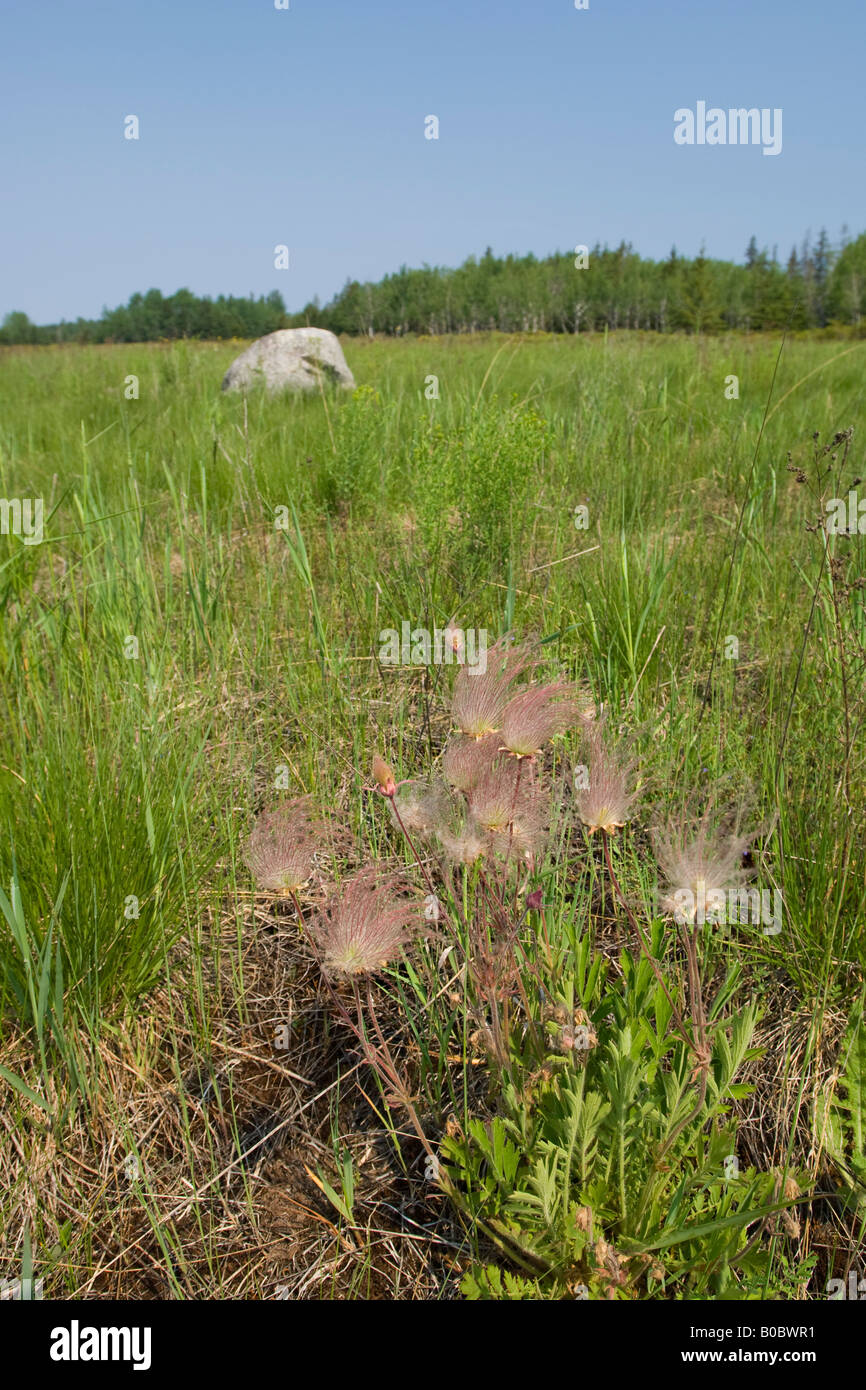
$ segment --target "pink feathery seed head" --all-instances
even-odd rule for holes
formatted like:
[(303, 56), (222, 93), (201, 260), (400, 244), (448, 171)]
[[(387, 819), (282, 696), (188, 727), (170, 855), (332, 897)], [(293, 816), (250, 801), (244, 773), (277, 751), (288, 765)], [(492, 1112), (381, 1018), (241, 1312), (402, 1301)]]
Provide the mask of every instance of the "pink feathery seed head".
[(626, 824), (637, 796), (637, 791), (633, 784), (634, 762), (608, 741), (604, 718), (594, 720), (588, 727), (585, 735), (588, 787), (578, 787), (576, 797), (579, 815), (591, 835), (600, 830), (610, 834)]
[(760, 831), (759, 827), (745, 834), (741, 826), (749, 805), (743, 801), (719, 808), (710, 800), (701, 816), (694, 816), (686, 809), (671, 815), (651, 831), (655, 857), (663, 877), (666, 891), (661, 900), (662, 910), (686, 921), (694, 921), (699, 907), (706, 904), (707, 895), (740, 889), (754, 874), (755, 870), (744, 865), (744, 854)]
[(442, 757), (442, 769), (447, 782), (457, 790), (468, 793), (486, 773), (498, 756), (500, 749), (500, 737), (494, 733), (478, 739), (459, 734), (449, 740)]
[(492, 849), (497, 858), (506, 862), (510, 868), (523, 864), (534, 866), (547, 841), (547, 833), (544, 810), (540, 793), (533, 790), (526, 798), (520, 798), (512, 822), (502, 831), (492, 836)]
[(312, 876), (315, 851), (319, 848), (318, 837), (326, 839), (326, 827), (314, 819), (309, 797), (295, 799), (260, 815), (249, 838), (245, 853), (246, 862), (259, 888), (274, 895), (287, 896), (301, 888)]
[(479, 739), (500, 729), (504, 710), (517, 677), (534, 662), (527, 643), (516, 644), (506, 637), (501, 638), (488, 649), (485, 671), (464, 666), (460, 668), (455, 682), (452, 706), (452, 721), (463, 734)]
[(536, 828), (543, 822), (541, 784), (521, 772), (521, 764), (516, 760), (501, 756), (467, 795), (471, 814), (481, 827), (492, 834), (514, 832), (519, 827), (529, 838), (536, 833)]
[(513, 696), (504, 709), (502, 723), (502, 743), (508, 752), (519, 757), (534, 756), (548, 740), (576, 724), (580, 718), (581, 707), (573, 687), (567, 682), (559, 681), (545, 686), (531, 686)]
[(488, 854), (490, 848), (491, 836), (485, 831), (470, 817), (465, 817), (455, 829), (444, 827), (439, 831), (439, 840), (449, 859), (457, 865), (470, 866)]
[(424, 837), (436, 833), (440, 826), (446, 823), (451, 809), (449, 793), (442, 782), (417, 780), (401, 783), (390, 803), (392, 818), (395, 825), (411, 833), (416, 832)]
[(366, 867), (341, 885), (311, 929), (325, 973), (333, 977), (350, 978), (374, 974), (394, 960), (422, 922), (418, 905), (395, 896), (396, 881), (381, 878), (375, 865)]

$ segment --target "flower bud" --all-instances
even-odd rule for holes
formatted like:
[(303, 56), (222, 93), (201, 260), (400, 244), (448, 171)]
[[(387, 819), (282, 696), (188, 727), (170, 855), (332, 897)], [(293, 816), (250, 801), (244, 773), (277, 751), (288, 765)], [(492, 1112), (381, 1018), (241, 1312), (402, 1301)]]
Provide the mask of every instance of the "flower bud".
[(393, 798), (396, 792), (396, 782), (392, 769), (378, 753), (373, 756), (372, 770), (378, 789), (383, 795), (389, 798)]

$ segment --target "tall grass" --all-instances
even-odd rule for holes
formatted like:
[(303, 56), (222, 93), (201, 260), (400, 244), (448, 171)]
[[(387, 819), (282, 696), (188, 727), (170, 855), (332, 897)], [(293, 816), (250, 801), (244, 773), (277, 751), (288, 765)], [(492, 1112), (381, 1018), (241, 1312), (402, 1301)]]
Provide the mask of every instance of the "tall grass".
[[(359, 390), (344, 397), (221, 396), (218, 386), (237, 344), (8, 349), (0, 357), (0, 498), (43, 497), (47, 524), (41, 546), (0, 535), (0, 1053), (11, 1106), (37, 1103), (60, 1123), (81, 1092), (97, 1103), (101, 1050), (173, 975), (179, 959), (191, 964), (193, 1026), (207, 1049), (210, 972), (227, 949), (244, 1011), (241, 844), (254, 812), (286, 788), (338, 809), (362, 841), (375, 848), (384, 835), (362, 794), (372, 751), (384, 746), (401, 776), (417, 774), (442, 747), (446, 729), (443, 669), (387, 668), (378, 662), (379, 632), (403, 623), (536, 632), (559, 663), (640, 729), (648, 794), (725, 779), (752, 787), (764, 813), (777, 818), (768, 854), (786, 906), (782, 933), (751, 938), (741, 949), (769, 1015), (780, 1011), (779, 981), (812, 1020), (802, 1068), (815, 1056), (827, 1020), (848, 1019), (860, 994), (866, 913), (862, 715), (863, 591), (854, 589), (844, 603), (842, 640), (851, 651), (849, 691), (843, 690), (831, 573), (815, 535), (816, 503), (785, 465), (811, 466), (814, 432), (825, 440), (864, 417), (863, 347), (794, 339), (785, 345), (767, 413), (779, 343), (759, 337), (664, 339), (627, 335), (347, 343)], [(466, 1022), (456, 1012), (436, 1044), (413, 1022), (432, 1094), (466, 1106), (441, 1059)], [(570, 884), (550, 865), (561, 949), (567, 949), (579, 897), (598, 883)], [(862, 536), (835, 540), (831, 553), (851, 580), (864, 569)], [(787, 1118), (789, 1139), (810, 1118), (812, 1097), (802, 1089)], [(840, 496), (864, 468), (856, 434)], [(399, 988), (420, 999), (431, 983), (410, 974)], [(210, 930), (218, 916), (233, 923), (234, 948)], [(625, 850), (624, 880), (639, 880), (639, 862)], [(725, 397), (728, 375), (739, 376), (739, 399)], [(431, 374), (439, 377), (439, 399), (424, 395)], [(123, 394), (128, 377), (138, 377), (138, 399)]]

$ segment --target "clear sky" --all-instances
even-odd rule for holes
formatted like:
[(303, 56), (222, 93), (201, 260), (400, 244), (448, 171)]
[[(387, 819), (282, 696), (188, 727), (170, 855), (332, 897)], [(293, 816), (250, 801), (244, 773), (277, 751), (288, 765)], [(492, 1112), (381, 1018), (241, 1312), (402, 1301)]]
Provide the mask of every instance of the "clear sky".
[[(834, 243), (845, 223), (853, 236), (866, 229), (866, 7), (863, 0), (596, 0), (579, 12), (571, 0), (291, 0), (287, 11), (267, 0), (2, 0), (0, 15), (0, 315), (18, 308), (40, 323), (97, 314), (150, 287), (208, 294), (280, 291), (293, 311), (317, 294), (325, 302), (348, 278), (375, 279), (403, 264), (456, 265), (471, 253), (546, 252), (625, 239), (644, 255), (663, 257), (670, 249), (740, 260), (751, 234), (786, 259), (793, 242), (825, 225)], [(783, 109), (783, 151), (766, 157), (759, 146), (678, 146), (673, 139), (675, 110), (711, 106)], [(275, 245), (290, 247), (289, 270), (274, 269)], [(127, 115), (139, 117), (140, 139), (123, 138)], [(423, 136), (428, 114), (439, 118), (439, 140)]]

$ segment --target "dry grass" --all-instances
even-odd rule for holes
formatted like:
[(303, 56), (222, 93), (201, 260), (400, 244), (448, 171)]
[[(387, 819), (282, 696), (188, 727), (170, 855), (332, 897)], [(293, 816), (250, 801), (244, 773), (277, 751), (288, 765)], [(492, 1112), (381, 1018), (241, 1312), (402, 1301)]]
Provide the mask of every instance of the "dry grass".
[[(81, 1299), (334, 1298), (431, 1299), (455, 1296), (465, 1239), (444, 1195), (425, 1179), (422, 1146), (395, 1114), (389, 1124), (370, 1069), (360, 1061), (292, 921), (251, 902), (245, 913), (240, 953), (233, 919), (214, 924), (197, 989), (189, 953), (174, 964), (171, 987), (152, 994), (135, 1020), (100, 1048), (100, 1100), (79, 1115), (57, 1140), (45, 1128), (35, 1107), (23, 1125), (7, 1111), (0, 1116), (0, 1176), (9, 1211), (0, 1247), (4, 1276), (17, 1274), (23, 1228), (28, 1224), (57, 1255), (44, 1296)], [(342, 1220), (320, 1187), (318, 1168), (339, 1192), (334, 1147), (352, 1156), (356, 1182), (353, 1223)], [(210, 1054), (204, 1057), (196, 1045), (204, 1020), (189, 1001), (206, 999)], [(23, 1038), (3, 1061), (26, 1069)], [(288, 1024), (288, 1048), (274, 1049), (275, 1029)], [(395, 1010), (382, 1012), (385, 1028), (400, 1028)], [(133, 1149), (138, 1161), (139, 1179), (129, 1176)]]

